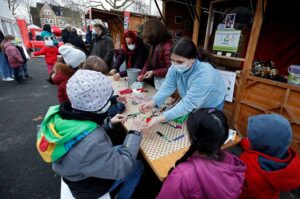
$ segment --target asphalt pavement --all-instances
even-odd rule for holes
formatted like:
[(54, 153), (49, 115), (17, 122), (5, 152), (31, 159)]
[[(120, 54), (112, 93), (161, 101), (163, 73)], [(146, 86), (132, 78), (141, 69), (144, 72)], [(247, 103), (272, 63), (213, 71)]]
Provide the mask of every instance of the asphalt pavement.
[(56, 175), (51, 169), (51, 165), (43, 162), (36, 149), (36, 142), (37, 126), (42, 120), (49, 106), (58, 104), (56, 93), (56, 87), (50, 84), (46, 80), (48, 77), (47, 72), (47, 68), (43, 58), (29, 59), (28, 66), (29, 74), (34, 78), (31, 80), (27, 80), (25, 84), (20, 85), (15, 82), (4, 82), (0, 80), (0, 199), (10, 198), (17, 199), (21, 198), (25, 199), (30, 198), (44, 198), (46, 199), (59, 198), (60, 192), (60, 177)]

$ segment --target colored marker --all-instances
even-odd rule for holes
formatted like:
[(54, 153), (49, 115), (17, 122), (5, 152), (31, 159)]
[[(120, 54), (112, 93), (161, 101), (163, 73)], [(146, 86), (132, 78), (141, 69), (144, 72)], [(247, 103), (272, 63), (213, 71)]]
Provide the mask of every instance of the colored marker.
[(184, 138), (184, 134), (180, 135), (172, 140), (172, 141), (176, 141), (180, 139)]
[(167, 137), (161, 133), (157, 131), (157, 134), (164, 139), (169, 142), (171, 142), (171, 140)]

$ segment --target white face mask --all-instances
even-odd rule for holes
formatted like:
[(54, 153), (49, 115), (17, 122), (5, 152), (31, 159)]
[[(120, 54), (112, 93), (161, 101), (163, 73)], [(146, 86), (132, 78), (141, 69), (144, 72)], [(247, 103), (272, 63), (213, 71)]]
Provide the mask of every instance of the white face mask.
[(97, 33), (95, 29), (92, 29), (92, 34), (97, 35)]
[(177, 72), (182, 73), (183, 73), (190, 69), (190, 67), (188, 67), (188, 66), (184, 64), (179, 64), (181, 65), (177, 64), (179, 65), (173, 64), (173, 66), (176, 70)]
[(45, 40), (45, 45), (48, 46), (54, 46), (54, 41), (53, 43), (54, 38), (52, 37), (46, 37)]
[(128, 44), (127, 46), (129, 50), (134, 50), (135, 48), (135, 44)]

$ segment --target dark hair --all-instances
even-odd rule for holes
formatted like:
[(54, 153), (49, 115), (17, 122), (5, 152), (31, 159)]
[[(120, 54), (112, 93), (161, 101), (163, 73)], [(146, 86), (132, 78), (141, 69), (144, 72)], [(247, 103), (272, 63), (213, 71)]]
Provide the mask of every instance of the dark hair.
[(207, 108), (201, 108), (203, 109), (198, 109), (192, 112), (189, 116), (187, 123), (187, 127), (191, 143), (191, 145), (189, 149), (182, 158), (177, 161), (175, 165), (176, 166), (181, 163), (184, 162), (196, 152), (198, 152), (202, 155), (204, 155), (209, 158), (221, 161), (223, 160), (223, 156), (221, 150), (222, 146), (228, 137), (229, 129), (226, 117), (223, 112), (218, 110), (214, 108), (209, 109)]
[(43, 27), (44, 32), (45, 31), (49, 31), (47, 32), (52, 33), (51, 30), (51, 26), (49, 24), (45, 24)]
[(156, 45), (162, 43), (167, 40), (172, 38), (166, 27), (159, 19), (150, 19), (143, 24), (143, 31), (142, 36), (145, 42), (150, 44), (152, 45)]
[(212, 63), (210, 64), (215, 65), (215, 62), (212, 55), (212, 52), (203, 48), (204, 47), (200, 46), (198, 48), (198, 57), (200, 61), (205, 62)]
[(99, 24), (95, 24), (94, 27), (99, 27), (102, 31), (106, 31), (106, 27), (102, 26), (104, 25)]
[(89, 56), (83, 64), (81, 68), (87, 70), (91, 70), (103, 73), (105, 75), (109, 74), (108, 73), (108, 69), (109, 70), (105, 61), (97, 56)]
[(175, 54), (189, 59), (196, 58), (198, 57), (197, 49), (195, 45), (191, 39), (186, 37), (183, 37), (174, 43), (171, 50), (171, 54)]

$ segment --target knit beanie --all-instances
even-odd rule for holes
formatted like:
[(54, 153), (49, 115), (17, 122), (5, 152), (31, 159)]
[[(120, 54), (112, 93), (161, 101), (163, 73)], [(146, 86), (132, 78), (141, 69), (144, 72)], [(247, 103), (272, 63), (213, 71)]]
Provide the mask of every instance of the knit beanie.
[(59, 47), (58, 51), (62, 56), (66, 64), (72, 67), (72, 68), (76, 68), (77, 67), (86, 60), (86, 55), (80, 50), (73, 47), (69, 45), (64, 45), (60, 47)]
[(292, 130), (289, 121), (280, 115), (276, 114), (261, 114), (263, 115), (258, 115), (248, 118), (248, 137), (251, 143), (252, 149), (257, 151), (268, 155), (273, 157), (282, 158), (286, 153), (291, 143), (292, 134)]
[(71, 103), (72, 108), (83, 111), (94, 112), (99, 111), (107, 106), (113, 93), (111, 82), (106, 76), (99, 72), (88, 70), (84, 70), (80, 69), (68, 80), (67, 85), (67, 94)]

